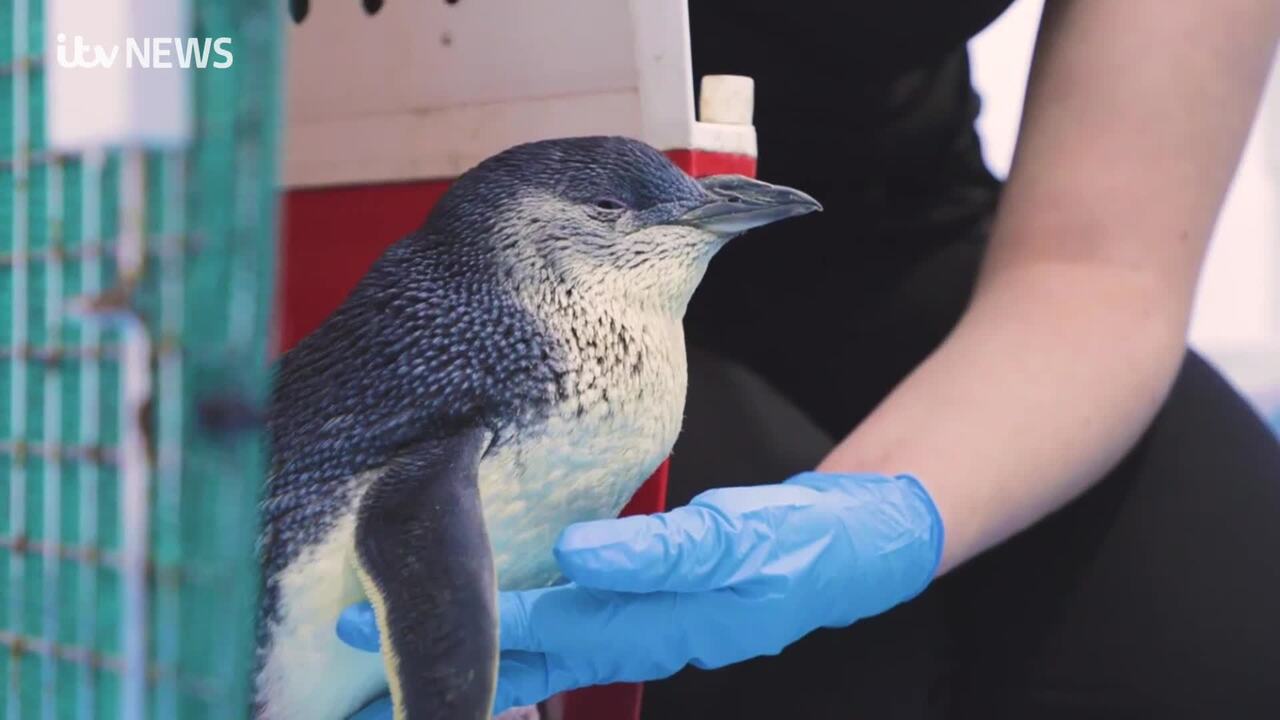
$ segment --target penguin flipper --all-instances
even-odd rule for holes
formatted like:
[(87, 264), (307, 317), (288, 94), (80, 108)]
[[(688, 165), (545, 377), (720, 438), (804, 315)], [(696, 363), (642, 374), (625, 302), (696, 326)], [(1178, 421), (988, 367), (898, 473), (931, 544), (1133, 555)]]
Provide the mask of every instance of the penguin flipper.
[(488, 441), (488, 433), (475, 428), (442, 440), (422, 441), (399, 452), (367, 490), (358, 508), (355, 541), (359, 577), (374, 608), (382, 637), (382, 650), (396, 720), (435, 718), (487, 720), (491, 717), (498, 658), (495, 572), (478, 491), (478, 463)]

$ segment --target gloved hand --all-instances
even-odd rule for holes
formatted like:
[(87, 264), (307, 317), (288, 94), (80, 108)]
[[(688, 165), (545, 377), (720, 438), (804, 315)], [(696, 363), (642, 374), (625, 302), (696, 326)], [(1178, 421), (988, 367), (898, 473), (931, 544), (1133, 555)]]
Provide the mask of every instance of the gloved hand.
[[(559, 692), (589, 685), (665, 678), (689, 664), (710, 669), (779, 651), (816, 628), (844, 626), (884, 611), (920, 593), (937, 571), (944, 531), (936, 507), (922, 486), (913, 477), (808, 472), (777, 485), (716, 489), (698, 495), (689, 505), (665, 513), (575, 524), (562, 533), (554, 553), (570, 585), (500, 594), (502, 652), (495, 710), (534, 703)], [(345, 612), (339, 622), (338, 635), (356, 647), (377, 648), (372, 614), (357, 607)]]

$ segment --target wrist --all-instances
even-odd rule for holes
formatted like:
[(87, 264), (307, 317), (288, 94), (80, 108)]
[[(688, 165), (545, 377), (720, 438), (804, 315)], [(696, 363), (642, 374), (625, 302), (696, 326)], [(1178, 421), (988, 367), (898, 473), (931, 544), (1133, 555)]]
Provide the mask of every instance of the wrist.
[(921, 510), (926, 516), (925, 524), (928, 528), (928, 537), (926, 543), (929, 549), (931, 561), (928, 563), (929, 573), (918, 589), (910, 597), (917, 595), (925, 589), (935, 576), (939, 575), (946, 542), (946, 528), (940, 511), (930, 492), (914, 475), (903, 473), (894, 476), (894, 479), (903, 484), (909, 493), (917, 499)]
[[(853, 547), (851, 565), (855, 570), (848, 579), (852, 595), (866, 601), (865, 606), (853, 610), (853, 615), (864, 616), (878, 614), (921, 593), (939, 572), (945, 541), (944, 521), (928, 489), (912, 474), (895, 475), (863, 473), (811, 472), (795, 476), (786, 483), (801, 484), (820, 491), (834, 493), (836, 498), (830, 505)], [(865, 592), (870, 587), (877, 587), (879, 592)]]

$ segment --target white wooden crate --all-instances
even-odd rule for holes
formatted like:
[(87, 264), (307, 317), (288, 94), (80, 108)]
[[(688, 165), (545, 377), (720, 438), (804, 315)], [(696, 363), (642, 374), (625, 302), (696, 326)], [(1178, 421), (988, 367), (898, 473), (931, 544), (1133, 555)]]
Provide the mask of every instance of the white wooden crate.
[(454, 177), (485, 157), (519, 142), (570, 135), (617, 134), (638, 138), (664, 150), (687, 149), (755, 156), (757, 143), (750, 122), (751, 93), (729, 88), (709, 94), (718, 123), (698, 122), (695, 114), (686, 0), (480, 0), (388, 2), (372, 16), (357, 2), (327, 0), (313, 3), (306, 17), (288, 30), (285, 182), (292, 187)]

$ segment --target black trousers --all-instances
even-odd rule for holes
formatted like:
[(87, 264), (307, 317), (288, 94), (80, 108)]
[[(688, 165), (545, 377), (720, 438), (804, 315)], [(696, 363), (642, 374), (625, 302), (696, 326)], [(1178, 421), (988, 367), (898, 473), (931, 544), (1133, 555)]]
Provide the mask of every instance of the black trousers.
[[(911, 602), (845, 629), (817, 631), (780, 654), (713, 671), (690, 670), (645, 687), (645, 719), (868, 718), (1280, 718), (1280, 442), (1242, 399), (1204, 359), (1189, 351), (1171, 395), (1141, 441), (1114, 471), (1080, 498), (1015, 538), (958, 568)], [(709, 487), (777, 482), (813, 464), (942, 339), (965, 305), (982, 248), (983, 222), (968, 220), (932, 235), (967, 240), (907, 244), (913, 233), (858, 236), (844, 229), (837, 202), (828, 204), (827, 216), (734, 241), (713, 264), (688, 317), (691, 358), (688, 418), (672, 462), (671, 505), (681, 504)]]

